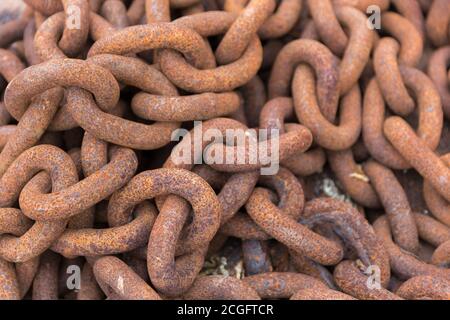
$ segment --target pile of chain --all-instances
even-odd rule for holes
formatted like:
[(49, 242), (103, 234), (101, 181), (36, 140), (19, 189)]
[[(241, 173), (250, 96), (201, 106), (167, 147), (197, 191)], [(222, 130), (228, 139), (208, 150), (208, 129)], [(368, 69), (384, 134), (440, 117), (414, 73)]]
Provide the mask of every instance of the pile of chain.
[[(0, 150), (0, 299), (442, 299), (450, 299), (450, 52), (450, 0), (23, 0), (26, 5), (19, 18), (0, 25)], [(210, 146), (215, 151), (243, 153), (250, 160), (253, 148), (278, 138), (280, 169), (273, 175), (261, 175), (261, 169), (273, 164), (262, 159), (240, 163), (237, 156), (225, 164), (207, 160)], [(205, 136), (196, 146), (194, 121), (203, 121), (200, 132), (257, 129), (279, 130), (279, 134), (244, 146), (217, 143)], [(177, 163), (171, 155), (181, 150), (192, 150), (189, 163)], [(188, 132), (181, 140), (172, 137), (181, 130)]]

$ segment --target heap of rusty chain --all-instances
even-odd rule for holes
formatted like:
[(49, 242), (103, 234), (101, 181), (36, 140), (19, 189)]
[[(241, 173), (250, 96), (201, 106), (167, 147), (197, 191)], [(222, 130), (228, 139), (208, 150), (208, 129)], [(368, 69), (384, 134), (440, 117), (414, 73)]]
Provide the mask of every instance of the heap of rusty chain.
[[(0, 25), (0, 87), (2, 94), (0, 108), (0, 299), (291, 299), (295, 300), (404, 299), (450, 299), (450, 42), (450, 4), (449, 0), (338, 0), (24, 0), (25, 8), (19, 18)], [(266, 136), (251, 140), (216, 141), (214, 135), (226, 136), (229, 131), (251, 136), (252, 129), (265, 129)], [(225, 162), (215, 161), (217, 154), (233, 155)], [(274, 173), (262, 174), (272, 164), (280, 167)], [(255, 151), (264, 149), (269, 152), (255, 158)], [(176, 161), (181, 153), (187, 161)]]

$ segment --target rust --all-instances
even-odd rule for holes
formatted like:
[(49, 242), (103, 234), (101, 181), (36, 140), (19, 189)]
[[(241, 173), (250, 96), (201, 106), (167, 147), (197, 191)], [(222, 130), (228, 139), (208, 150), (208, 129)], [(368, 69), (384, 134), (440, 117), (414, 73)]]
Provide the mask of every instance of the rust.
[[(69, 300), (251, 299), (334, 300), (373, 299), (449, 299), (450, 233), (450, 154), (449, 135), (450, 97), (450, 8), (448, 0), (27, 0), (13, 0), (23, 9), (0, 25), (0, 299)], [(73, 289), (73, 270), (78, 272), (81, 287)], [(374, 5), (380, 9), (380, 27), (372, 11)]]

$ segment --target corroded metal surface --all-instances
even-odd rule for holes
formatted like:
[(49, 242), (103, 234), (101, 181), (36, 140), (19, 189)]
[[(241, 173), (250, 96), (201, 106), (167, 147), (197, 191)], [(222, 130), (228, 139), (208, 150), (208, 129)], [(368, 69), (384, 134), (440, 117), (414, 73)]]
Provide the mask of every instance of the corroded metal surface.
[[(450, 2), (446, 0), (203, 0), (25, 0), (0, 2), (0, 284), (0, 299), (158, 300), (163, 299), (281, 299), (304, 300), (405, 299), (450, 299), (450, 123)], [(372, 4), (380, 9), (371, 17), (367, 10)]]

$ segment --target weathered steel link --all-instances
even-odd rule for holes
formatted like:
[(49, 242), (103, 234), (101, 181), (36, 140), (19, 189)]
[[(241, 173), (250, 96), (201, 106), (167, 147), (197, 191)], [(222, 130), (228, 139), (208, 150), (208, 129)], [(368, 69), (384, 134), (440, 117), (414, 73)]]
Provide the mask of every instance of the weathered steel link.
[(413, 67), (417, 65), (422, 55), (423, 49), (423, 40), (420, 35), (420, 32), (415, 28), (413, 24), (404, 17), (398, 14), (391, 12), (386, 12), (381, 15), (382, 23), (382, 28), (395, 38), (400, 44), (400, 49), (398, 55), (399, 63), (411, 67)]
[(40, 256), (21, 263), (16, 263), (15, 265), (18, 284), (21, 298), (23, 299), (30, 289), (33, 283), (33, 281), (38, 271), (40, 263)]
[(450, 59), (450, 46), (448, 46), (437, 49), (431, 56), (428, 63), (428, 67), (427, 72), (429, 76), (434, 82), (441, 97), (443, 109), (445, 114), (447, 118), (450, 118), (450, 96), (449, 81), (447, 75), (447, 66)]
[(34, 9), (47, 16), (49, 16), (59, 11), (63, 11), (63, 6), (62, 1), (58, 0), (24, 0), (25, 4), (26, 3)]
[(439, 246), (448, 240), (450, 240), (450, 229), (446, 226), (433, 218), (429, 216), (415, 212), (414, 215), (415, 220), (417, 225), (420, 238), (433, 245), (437, 247)]
[(242, 243), (242, 251), (245, 269), (247, 275), (252, 275), (267, 272), (269, 272), (273, 270), (270, 260), (270, 255), (268, 247), (267, 242), (255, 240), (243, 240)]
[[(416, 69), (401, 66), (400, 70), (402, 78), (406, 86), (412, 90), (417, 98), (418, 111), (419, 121), (417, 131), (417, 135), (433, 150), (438, 146), (443, 124), (442, 110), (439, 95), (429, 78), (423, 73)], [(382, 99), (376, 82), (372, 79), (367, 89), (364, 103), (363, 120), (363, 137), (373, 157), (377, 158), (386, 165), (396, 169), (405, 169), (410, 166), (406, 160), (398, 153), (386, 139), (383, 134), (382, 129), (384, 122), (384, 103)]]
[[(226, 223), (248, 199), (255, 185), (259, 175), (257, 171), (240, 173), (235, 174), (228, 179), (218, 196), (219, 201), (223, 210), (220, 221), (221, 224)], [(166, 237), (174, 245), (182, 226), (186, 221), (189, 211), (189, 207), (186, 202), (182, 198), (170, 195), (164, 203), (156, 223), (164, 225), (170, 223), (177, 226), (174, 234), (160, 235), (155, 227), (151, 235), (159, 235), (155, 243), (160, 240), (162, 246), (165, 242)], [(186, 290), (184, 287), (192, 282), (196, 272), (201, 268), (201, 262), (203, 259), (205, 249), (198, 246), (198, 242), (194, 237), (188, 238), (183, 236), (182, 245), (176, 248), (176, 254), (185, 254), (177, 262), (177, 268), (186, 267), (188, 266), (188, 270), (193, 270), (193, 273), (181, 279), (177, 288), (172, 288), (172, 292), (181, 292)], [(191, 163), (196, 163), (196, 160), (201, 159), (201, 152), (209, 142), (203, 137), (203, 133), (212, 128), (221, 131), (225, 133), (226, 128), (233, 128), (245, 130), (245, 126), (234, 120), (217, 118), (204, 123), (202, 127), (202, 140), (199, 142), (195, 136), (196, 128), (189, 134), (174, 148), (173, 153), (178, 148), (185, 150), (185, 148), (191, 149)], [(175, 164), (170, 157), (163, 166), (167, 168), (178, 168), (191, 169), (193, 164)], [(200, 149), (194, 148), (197, 143), (202, 144)], [(171, 253), (172, 247), (170, 247), (167, 258), (170, 259)], [(159, 228), (162, 230), (170, 230), (165, 228)], [(155, 252), (163, 252), (160, 250)]]
[(24, 69), (25, 69), (25, 65), (21, 61), (11, 50), (0, 49), (0, 73), (5, 80), (9, 82), (18, 74)]
[(0, 48), (6, 48), (6, 47), (22, 37), (25, 29), (32, 16), (33, 11), (29, 8), (26, 8), (22, 14), (18, 19), (10, 21), (0, 26)]
[[(276, 190), (278, 197), (278, 204), (277, 208), (285, 215), (292, 217), (293, 219), (297, 219), (303, 210), (304, 200), (303, 190), (301, 185), (294, 175), (289, 171), (281, 167), (278, 174), (274, 176), (260, 176), (259, 181), (260, 185)], [(271, 238), (271, 236), (265, 232), (246, 215), (239, 213), (222, 226), (222, 230), (225, 234), (239, 236), (239, 229), (251, 229), (256, 230), (257, 236), (252, 236), (251, 232), (244, 236), (244, 239), (266, 240)], [(247, 201), (251, 194), (248, 194)], [(256, 180), (253, 186), (253, 188), (256, 184)], [(240, 208), (236, 207), (236, 211)]]
[[(163, 50), (160, 55), (160, 62), (163, 73), (177, 86), (187, 91), (196, 93), (209, 92), (221, 92), (233, 90), (238, 87), (243, 85), (255, 76), (261, 65), (263, 52), (261, 42), (257, 36), (253, 34), (248, 45), (242, 55), (234, 62), (214, 68), (214, 66), (207, 68), (197, 68), (186, 61), (186, 59), (179, 53), (173, 50)], [(179, 25), (194, 29), (201, 36), (206, 37), (221, 34), (228, 30), (236, 18), (233, 14), (221, 12), (206, 12), (178, 19), (173, 22), (174, 25)]]
[(250, 0), (236, 20), (230, 27), (224, 36), (215, 53), (218, 63), (222, 65), (231, 63), (241, 57), (252, 38), (259, 28), (274, 10), (276, 5), (274, 0)]
[[(243, 172), (258, 169), (267, 165), (267, 163), (271, 163), (269, 159), (273, 156), (272, 151), (273, 140), (270, 139), (266, 142), (262, 141), (258, 143), (253, 141), (245, 144), (243, 149), (242, 145), (234, 146), (228, 146), (220, 143), (216, 143), (210, 146), (206, 158), (211, 167), (217, 170), (227, 172)], [(286, 133), (280, 136), (278, 143), (279, 153), (278, 157), (280, 162), (290, 158), (296, 154), (306, 151), (310, 146), (312, 142), (311, 132), (306, 127), (299, 125), (297, 129)], [(212, 156), (216, 152), (221, 152), (221, 154), (226, 155), (230, 154), (234, 156), (229, 163), (216, 163), (207, 156)], [(268, 149), (266, 154), (260, 154), (256, 162), (252, 161), (252, 150), (264, 150), (264, 148)], [(245, 159), (244, 160), (242, 164), (241, 159)]]
[[(286, 129), (287, 131), (296, 129), (293, 124), (285, 124), (285, 119), (293, 118), (294, 112), (293, 102), (291, 98), (279, 97), (271, 100), (266, 103), (260, 113), (260, 128), (270, 130), (274, 129), (279, 130), (279, 133), (284, 133)], [(302, 176), (307, 176), (319, 172), (321, 172), (326, 161), (325, 154), (321, 148), (315, 148), (315, 149), (300, 153), (281, 161), (281, 165), (285, 167), (295, 174)]]
[(397, 289), (396, 294), (406, 299), (413, 300), (446, 300), (450, 299), (450, 283), (444, 279), (428, 276), (418, 276), (412, 278), (405, 282)]
[(87, 177), (99, 170), (108, 163), (108, 145), (105, 141), (101, 140), (90, 134), (86, 132), (83, 137), (83, 139), (80, 151), (81, 163), (83, 173), (85, 177)]
[(426, 28), (428, 36), (435, 46), (441, 46), (449, 44), (450, 36), (448, 31), (450, 24), (450, 4), (445, 0), (435, 0), (430, 6), (426, 20)]
[(413, 1), (407, 1), (407, 2), (399, 0), (391, 0), (391, 3), (394, 5), (398, 12), (412, 23), (420, 34), (423, 40), (425, 37), (425, 20), (420, 5), (420, 1), (415, 0)]
[(96, 260), (93, 266), (93, 272), (100, 286), (107, 296), (116, 295), (121, 299), (130, 300), (161, 300), (160, 296), (143, 280), (128, 266), (124, 262), (117, 258), (112, 256), (106, 256)]
[(77, 295), (77, 300), (99, 300), (103, 299), (103, 293), (98, 284), (95, 277), (92, 266), (87, 262), (85, 262), (82, 271), (80, 282), (80, 289)]
[(329, 288), (336, 289), (337, 288), (334, 282), (332, 273), (330, 273), (326, 267), (322, 265), (317, 263), (303, 255), (297, 253), (292, 250), (289, 251), (290, 255), (291, 261), (297, 271), (316, 278), (326, 284)]
[(363, 168), (382, 203), (390, 223), (393, 236), (396, 243), (403, 249), (413, 253), (417, 252), (419, 245), (418, 232), (416, 222), (413, 217), (411, 208), (405, 192), (392, 171), (372, 160), (364, 163)]
[(23, 235), (32, 225), (32, 221), (25, 216), (19, 209), (11, 208), (0, 208), (0, 234), (11, 234), (17, 236)]
[[(355, 9), (347, 7), (336, 7), (336, 17), (349, 29), (350, 35), (348, 42), (339, 67), (339, 73), (340, 89), (341, 95), (348, 93), (357, 82), (361, 75), (365, 66), (367, 65), (372, 48), (374, 33), (368, 28), (366, 26), (367, 21), (365, 16), (359, 11)], [(383, 24), (386, 22), (383, 19)]]
[(198, 277), (189, 290), (182, 297), (188, 300), (210, 300), (208, 299), (219, 300), (261, 300), (258, 294), (250, 285), (243, 281), (232, 277), (216, 276), (204, 276), (202, 277)]
[(136, 53), (151, 49), (168, 48), (177, 50), (183, 53), (189, 61), (199, 68), (210, 68), (215, 66), (215, 62), (211, 55), (212, 54), (208, 47), (202, 39), (199, 34), (188, 28), (179, 25), (166, 23), (155, 23), (150, 25), (134, 26), (128, 27), (102, 38), (95, 42), (89, 51), (89, 57), (100, 54), (113, 54), (124, 55), (132, 53)]
[[(64, 13), (58, 13), (46, 19), (37, 29), (35, 37), (35, 48), (38, 55), (43, 61), (53, 58), (63, 58), (67, 57), (66, 53), (59, 47), (58, 40), (64, 27)], [(91, 12), (89, 16), (90, 27), (89, 31), (91, 36), (94, 40), (97, 40), (113, 31), (114, 27), (108, 22), (100, 16)]]
[(100, 108), (104, 110), (110, 110), (117, 104), (119, 97), (119, 87), (114, 77), (105, 69), (94, 64), (80, 60), (72, 59), (54, 59), (41, 64), (29, 67), (23, 71), (9, 83), (5, 93), (5, 105), (7, 109), (13, 117), (19, 120), (25, 112), (32, 98), (36, 95), (42, 93), (47, 90), (58, 86), (69, 87), (73, 86), (83, 88), (93, 93)]
[(303, 289), (298, 291), (293, 295), (291, 296), (290, 300), (356, 300), (355, 298), (349, 295), (342, 293), (342, 292), (329, 289), (316, 288), (312, 289), (311, 287), (307, 289)]
[(392, 241), (389, 223), (386, 217), (382, 216), (375, 221), (373, 225), (374, 229), (378, 236), (382, 241), (389, 255), (391, 267), (397, 276), (404, 279), (408, 279), (417, 276), (427, 275), (431, 276), (442, 277), (447, 280), (450, 279), (450, 271), (444, 268), (440, 268), (420, 260), (413, 255), (402, 250)]
[(23, 115), (20, 120), (13, 135), (9, 137), (7, 144), (5, 145), (0, 154), (0, 176), (4, 174), (4, 173), (11, 164), (22, 152), (36, 144), (42, 136), (52, 120), (63, 97), (63, 90), (60, 88), (54, 88), (45, 92), (34, 100)]
[[(145, 12), (147, 23), (160, 22), (170, 22), (171, 18), (170, 15), (170, 1), (168, 0), (141, 0), (143, 2), (145, 1)], [(134, 2), (135, 4), (140, 0)]]
[(340, 122), (339, 126), (332, 123), (324, 117), (318, 105), (315, 90), (315, 82), (313, 73), (310, 67), (301, 64), (296, 70), (292, 84), (293, 90), (293, 97), (296, 115), (301, 123), (311, 130), (314, 139), (320, 146), (334, 151), (345, 150), (355, 143), (360, 133), (361, 127), (361, 94), (358, 86), (354, 86), (341, 100)]
[(450, 264), (450, 241), (447, 241), (443, 243), (438, 247), (437, 247), (433, 254), (431, 258), (431, 262), (435, 265), (439, 267), (447, 268)]
[(296, 0), (282, 0), (278, 5), (274, 13), (268, 17), (258, 30), (258, 35), (263, 39), (267, 39), (278, 38), (288, 33), (295, 25), (300, 16), (302, 10), (303, 4), (303, 0), (298, 1)]
[[(70, 57), (74, 57), (81, 52), (85, 45), (89, 32), (89, 16), (90, 8), (87, 0), (61, 0), (63, 5), (66, 17), (66, 25), (61, 38), (59, 41), (59, 45), (63, 51)], [(75, 19), (72, 15), (76, 15)], [(70, 20), (74, 18), (74, 22)]]
[(52, 250), (61, 254), (66, 257), (85, 256), (96, 256), (116, 254), (133, 250), (147, 243), (149, 234), (157, 214), (155, 207), (147, 202), (144, 202), (136, 207), (136, 218), (131, 222), (123, 226), (114, 227), (101, 230), (97, 229), (69, 229), (65, 231), (51, 247)]
[(198, 3), (201, 0), (170, 0), (170, 3), (171, 7), (176, 8), (184, 8), (189, 7)]
[(410, 165), (389, 142), (384, 135), (383, 128), (386, 110), (384, 100), (376, 79), (371, 79), (367, 87), (364, 97), (362, 119), (362, 135), (364, 143), (373, 158), (387, 166), (394, 169), (401, 169), (408, 168)]
[(262, 299), (277, 299), (290, 298), (297, 292), (301, 290), (314, 288), (317, 289), (326, 289), (327, 287), (321, 282), (316, 279), (306, 275), (296, 273), (284, 272), (268, 272), (243, 278), (243, 282), (247, 284), (255, 290)]
[(20, 296), (19, 287), (16, 275), (15, 269), (13, 264), (0, 258), (0, 300), (19, 300)]
[(22, 0), (10, 6), (7, 0), (0, 7), (0, 32), (0, 299), (56, 300), (265, 299), (317, 300), (450, 299), (450, 69), (450, 0)]
[(142, 118), (157, 121), (174, 121), (205, 120), (213, 118), (225, 116), (237, 111), (240, 101), (239, 95), (233, 92), (225, 93), (206, 93), (195, 95), (180, 97), (169, 97), (152, 95), (142, 92), (134, 96), (131, 106), (135, 114)]
[(405, 116), (411, 113), (414, 108), (414, 101), (410, 96), (401, 77), (399, 69), (399, 64), (397, 56), (400, 49), (399, 43), (392, 38), (386, 37), (379, 40), (374, 52), (374, 59), (373, 63), (378, 84), (383, 95), (390, 109), (401, 116)]
[(320, 36), (323, 41), (335, 55), (340, 56), (342, 55), (348, 42), (348, 38), (338, 21), (334, 11), (333, 5), (331, 0), (320, 1), (308, 0), (308, 6), (315, 25)]
[(342, 185), (344, 190), (357, 202), (366, 207), (373, 208), (379, 208), (380, 204), (377, 194), (367, 179), (364, 178), (364, 174), (362, 168), (356, 163), (351, 148), (343, 151), (329, 151), (327, 154), (330, 166), (333, 171)]
[(47, 251), (41, 255), (39, 267), (33, 282), (32, 295), (33, 300), (58, 300), (58, 275), (60, 259), (60, 256), (50, 251)]
[(322, 237), (303, 226), (295, 222), (295, 220), (283, 214), (270, 200), (267, 190), (260, 188), (256, 188), (246, 205), (247, 212), (257, 224), (272, 236), (292, 249), (307, 256), (313, 260), (322, 264), (329, 265), (334, 265), (342, 259), (342, 249), (334, 243)]
[(34, 19), (33, 19), (28, 22), (27, 26), (24, 31), (23, 37), (24, 49), (24, 54), (27, 61), (29, 65), (32, 65), (37, 64), (41, 62), (39, 57), (36, 52), (34, 45), (34, 40), (36, 32), (36, 23)]
[[(450, 227), (450, 202), (442, 197), (431, 184), (429, 181), (425, 180), (423, 184), (423, 196), (427, 205), (434, 217), (435, 217), (440, 221)], [(450, 166), (450, 153), (440, 158), (446, 164), (448, 169)]]
[[(298, 181), (293, 174), (284, 168), (281, 168), (277, 175), (267, 177), (261, 176), (259, 180), (260, 185), (276, 190), (279, 199), (278, 208), (283, 214), (292, 217), (293, 219), (297, 219), (301, 213), (304, 201), (302, 188)], [(249, 216), (242, 213), (237, 213), (226, 223), (221, 228), (221, 232), (228, 235), (251, 240), (268, 240), (272, 236), (268, 234), (249, 217)], [(246, 198), (246, 199), (247, 201), (250, 196), (250, 192)], [(240, 208), (235, 206), (236, 211)], [(255, 186), (256, 180), (253, 186)]]
[[(189, 229), (191, 237), (196, 236), (197, 247), (201, 248), (210, 241), (219, 228), (221, 208), (216, 196), (210, 187), (203, 179), (188, 171), (180, 169), (159, 169), (159, 170), (143, 172), (131, 180), (129, 184), (113, 195), (109, 205), (108, 219), (111, 226), (121, 225), (128, 220), (127, 210), (142, 201), (146, 199), (173, 193), (189, 200), (194, 209), (194, 217)], [(163, 275), (171, 265), (175, 273), (175, 262), (167, 259), (154, 259), (153, 256), (169, 255), (173, 260), (176, 242), (162, 243), (156, 239), (162, 239), (166, 237), (159, 236), (158, 232), (167, 232), (160, 224), (162, 219), (158, 217), (150, 236), (148, 252), (148, 260), (154, 262), (148, 264), (149, 272), (152, 281), (157, 288), (166, 294), (173, 294), (174, 287), (178, 281), (166, 282), (167, 275)], [(196, 180), (196, 188), (190, 190), (185, 187), (192, 184)], [(187, 279), (189, 287), (194, 279)], [(181, 232), (182, 224), (177, 227)], [(176, 290), (177, 295), (182, 293)], [(160, 246), (166, 247), (164, 251)]]
[[(318, 198), (307, 203), (303, 214), (300, 220), (301, 223), (310, 226), (316, 226), (325, 223), (330, 223), (336, 234), (343, 238), (344, 242), (347, 243), (354, 248), (364, 268), (375, 265), (379, 268), (381, 285), (386, 287), (389, 282), (390, 277), (389, 258), (379, 239), (377, 238), (373, 229), (357, 210), (350, 205), (344, 202), (325, 198)], [(335, 269), (335, 281), (340, 286), (337, 278), (340, 278), (340, 274)], [(346, 263), (349, 261), (345, 261), (341, 263)]]
[[(21, 61), (11, 50), (0, 49), (0, 74), (8, 83), (18, 74), (25, 69), (25, 65)], [(11, 119), (11, 117), (4, 104), (2, 100), (0, 103), (0, 125), (3, 127), (9, 123)]]
[(334, 278), (337, 284), (345, 293), (362, 300), (401, 300), (402, 298), (391, 292), (383, 287), (377, 288), (369, 288), (367, 285), (367, 276), (363, 274), (356, 264), (352, 261), (346, 260), (336, 266), (334, 273)]
[[(70, 90), (67, 96), (68, 108), (73, 118), (88, 132), (106, 141), (131, 148), (148, 150), (162, 147), (170, 142), (171, 133), (180, 126), (177, 122), (158, 122), (148, 125), (133, 121), (127, 120), (115, 115), (103, 112), (98, 108), (97, 104), (89, 93), (78, 88)], [(114, 55), (106, 54), (91, 57), (88, 61), (101, 66), (110, 71), (116, 78), (120, 82), (140, 89), (146, 92), (162, 95), (177, 96), (178, 93), (175, 87), (157, 70), (139, 59)]]
[(55, 194), (44, 194), (40, 189), (24, 188), (19, 198), (19, 202), (24, 214), (33, 219), (39, 221), (56, 221), (74, 216), (89, 208), (107, 197), (127, 183), (136, 171), (137, 161), (134, 151), (124, 148), (116, 148), (111, 151), (111, 162), (99, 170), (77, 183)]
[(117, 29), (122, 29), (130, 25), (127, 14), (127, 9), (124, 3), (120, 0), (107, 0), (103, 2), (100, 10), (100, 14), (107, 20)]
[[(2, 195), (1, 207), (10, 207), (17, 199), (21, 190), (29, 180), (28, 186), (48, 188), (50, 177), (44, 172), (34, 175), (43, 169), (49, 173), (52, 179), (52, 191), (56, 192), (64, 189), (77, 182), (78, 178), (75, 166), (69, 156), (61, 150), (55, 147), (43, 145), (31, 148), (19, 156), (8, 169), (0, 180), (0, 192)], [(21, 262), (26, 261), (37, 256), (49, 248), (52, 242), (58, 238), (64, 230), (66, 225), (67, 221), (63, 220), (52, 222), (35, 222), (31, 228), (24, 234), (17, 237), (10, 235), (0, 235), (0, 241), (2, 244), (0, 251), (0, 256), (8, 261)]]
[(416, 135), (409, 125), (401, 117), (391, 117), (385, 121), (384, 128), (384, 132), (387, 138), (402, 155), (425, 179), (429, 181), (438, 192), (448, 201), (450, 201), (450, 170), (444, 161), (443, 161), (427, 146), (425, 142), (416, 136)]
[(303, 39), (290, 42), (284, 47), (277, 56), (273, 66), (268, 85), (270, 99), (281, 96), (289, 96), (291, 79), (293, 78), (297, 65), (301, 63), (307, 63), (314, 68), (317, 81), (317, 86), (312, 93), (317, 92), (317, 98), (321, 110), (326, 119), (333, 121), (337, 112), (339, 92), (338, 84), (339, 80), (338, 68), (336, 59), (327, 47), (316, 41)]

